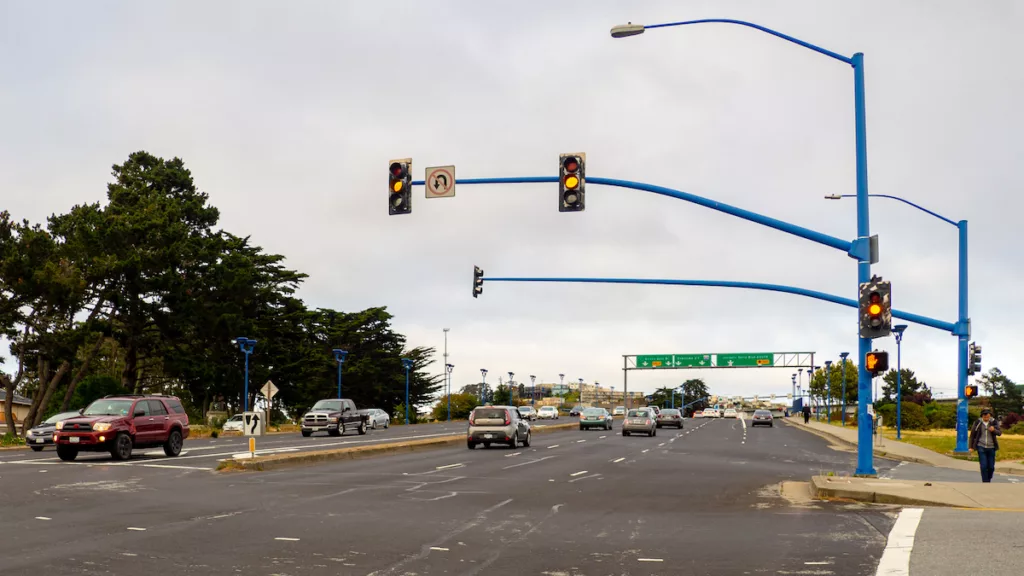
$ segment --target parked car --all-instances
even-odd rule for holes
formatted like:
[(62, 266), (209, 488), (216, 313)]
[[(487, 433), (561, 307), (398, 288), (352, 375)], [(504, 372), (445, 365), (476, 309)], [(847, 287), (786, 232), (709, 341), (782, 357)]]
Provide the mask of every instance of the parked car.
[(340, 436), (351, 430), (356, 430), (360, 435), (365, 434), (369, 426), (369, 415), (359, 413), (354, 402), (349, 399), (326, 399), (318, 401), (303, 417), (300, 430), (303, 437), (310, 437), (314, 432), (325, 431), (332, 436)]
[(592, 428), (601, 428), (605, 430), (612, 430), (613, 419), (611, 414), (605, 409), (598, 407), (591, 407), (584, 409), (580, 416), (579, 424), (580, 430), (584, 430)]
[(680, 410), (674, 409), (664, 409), (656, 416), (656, 427), (659, 428), (667, 426), (675, 427), (679, 429), (683, 429), (683, 418)]
[(632, 409), (628, 411), (623, 421), (622, 432), (622, 436), (629, 436), (633, 433), (645, 433), (649, 436), (655, 436), (656, 432), (655, 413), (647, 408), (642, 408), (638, 409)]
[(543, 406), (537, 411), (538, 418), (543, 419), (559, 419), (559, 416), (557, 408), (553, 406)]
[(244, 424), (244, 414), (237, 414), (226, 420), (222, 428), (226, 432), (242, 432)]
[(96, 400), (74, 417), (56, 422), (56, 431), (54, 436), (58, 457), (65, 461), (73, 461), (81, 451), (108, 451), (116, 460), (128, 460), (131, 456), (133, 449), (162, 446), (167, 456), (175, 457), (180, 454), (184, 439), (188, 437), (190, 430), (188, 417), (179, 399), (173, 396), (157, 395), (115, 395)]
[(36, 452), (42, 451), (44, 447), (54, 445), (53, 437), (56, 430), (56, 422), (79, 416), (78, 411), (59, 413), (50, 417), (38, 425), (28, 430), (26, 437), (26, 443)]
[(518, 411), (521, 417), (527, 420), (532, 421), (536, 420), (538, 416), (537, 411), (531, 406), (524, 406), (518, 406)]
[(751, 420), (751, 427), (762, 425), (766, 425), (773, 428), (773, 416), (769, 410), (755, 410), (755, 411)]
[(522, 418), (514, 407), (508, 406), (478, 406), (470, 413), (467, 434), (467, 447), (471, 450), (481, 443), (486, 449), (493, 443), (507, 443), (509, 447), (515, 449), (521, 442), (524, 447), (529, 447), (531, 442), (531, 426), (528, 420)]
[(390, 422), (390, 415), (382, 409), (371, 408), (371, 409), (358, 410), (359, 413), (367, 416), (368, 424), (371, 429), (383, 428), (385, 429), (389, 428)]

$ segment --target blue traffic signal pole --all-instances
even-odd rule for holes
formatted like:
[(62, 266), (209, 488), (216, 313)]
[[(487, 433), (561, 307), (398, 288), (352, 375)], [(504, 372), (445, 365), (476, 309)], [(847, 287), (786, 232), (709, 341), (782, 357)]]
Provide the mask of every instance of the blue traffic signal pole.
[(243, 411), (248, 412), (248, 399), (249, 361), (249, 357), (254, 350), (257, 340), (244, 337), (238, 337), (231, 343), (238, 345), (240, 350), (245, 356), (244, 386)]
[(338, 366), (338, 372), (337, 376), (338, 384), (338, 399), (342, 399), (342, 365), (348, 353), (347, 351), (339, 349), (333, 349), (332, 351)]
[[(898, 201), (917, 209), (958, 228), (958, 318), (952, 333), (958, 337), (958, 385), (956, 453), (968, 453), (968, 401), (966, 394), (969, 337), (971, 333), (971, 324), (968, 311), (968, 294), (969, 290), (968, 269), (968, 220), (954, 221), (906, 199), (897, 196), (885, 194), (867, 194), (872, 198), (884, 198)], [(854, 195), (828, 195), (826, 199), (838, 199), (852, 197)]]

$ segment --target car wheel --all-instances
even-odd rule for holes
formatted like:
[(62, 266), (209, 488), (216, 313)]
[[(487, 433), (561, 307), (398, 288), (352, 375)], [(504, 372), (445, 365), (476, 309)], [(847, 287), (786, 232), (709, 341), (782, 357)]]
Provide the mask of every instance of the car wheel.
[(630, 436), (630, 432), (623, 430), (622, 433), (623, 436)]
[(467, 448), (470, 450), (474, 450), (476, 446), (475, 442), (469, 441), (467, 443)]
[(64, 445), (57, 445), (57, 451), (58, 457), (63, 461), (74, 461), (78, 454), (78, 449), (75, 447)]
[(580, 424), (579, 429), (581, 431), (585, 430), (585, 428), (582, 424), (581, 426)]
[(113, 444), (110, 449), (111, 456), (116, 460), (126, 460), (130, 459), (132, 451), (132, 440), (126, 433), (119, 433), (114, 440)]
[(532, 432), (528, 431), (526, 437), (522, 443), (523, 447), (530, 447), (531, 441), (531, 436)]
[(367, 426), (365, 422), (361, 422), (358, 428), (358, 434), (363, 435), (367, 434)]
[(387, 429), (389, 428), (389, 420), (385, 420), (384, 424), (384, 428)]
[(302, 430), (301, 433), (302, 437), (309, 437), (312, 435), (312, 431)]
[(485, 449), (491, 448), (490, 447), (490, 442), (484, 442), (483, 445)]
[(773, 423), (772, 425), (770, 422), (769, 427), (773, 427)]
[(377, 427), (376, 420), (374, 419), (371, 425), (371, 428), (375, 430), (376, 430)]
[(31, 449), (36, 452), (39, 452), (43, 450), (43, 447), (41, 446), (31, 446)]
[(169, 436), (163, 447), (166, 456), (171, 457), (176, 457), (180, 454), (183, 444), (182, 433), (176, 429), (171, 431)]
[(344, 426), (343, 424), (339, 424), (337, 429), (332, 430), (328, 429), (328, 434), (331, 436), (339, 436), (344, 434)]
[(657, 429), (656, 428), (652, 430), (651, 435), (652, 437), (656, 436)]
[(519, 439), (518, 432), (515, 432), (509, 444), (509, 448), (513, 449), (517, 448), (519, 443)]

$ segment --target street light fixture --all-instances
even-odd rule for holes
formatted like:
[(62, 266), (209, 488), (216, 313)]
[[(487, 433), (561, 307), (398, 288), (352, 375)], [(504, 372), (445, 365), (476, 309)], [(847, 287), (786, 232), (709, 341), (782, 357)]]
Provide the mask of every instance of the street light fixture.
[(405, 369), (406, 390), (405, 393), (405, 424), (409, 425), (409, 412), (410, 408), (409, 401), (409, 373), (414, 364), (413, 360), (406, 358), (402, 358), (402, 364)]
[(613, 27), (610, 32), (613, 38), (622, 38), (641, 34), (645, 31), (645, 27), (640, 24), (632, 24), (631, 22), (624, 25), (618, 25)]
[(238, 345), (240, 350), (245, 356), (244, 391), (244, 401), (243, 399), (244, 412), (248, 412), (248, 399), (249, 361), (249, 356), (253, 353), (257, 340), (244, 337), (238, 337), (230, 342), (234, 345)]
[(897, 428), (897, 440), (901, 440), (901, 398), (902, 394), (901, 387), (901, 344), (904, 332), (908, 326), (903, 324), (893, 326), (893, 331), (895, 335), (897, 346), (897, 365), (896, 386), (897, 408), (896, 422)]
[(482, 380), (480, 388), (480, 401), (481, 405), (486, 404), (486, 377), (488, 370), (484, 368), (480, 369)]
[(347, 351), (339, 349), (333, 349), (332, 351), (338, 366), (338, 399), (342, 399), (342, 366), (348, 353)]

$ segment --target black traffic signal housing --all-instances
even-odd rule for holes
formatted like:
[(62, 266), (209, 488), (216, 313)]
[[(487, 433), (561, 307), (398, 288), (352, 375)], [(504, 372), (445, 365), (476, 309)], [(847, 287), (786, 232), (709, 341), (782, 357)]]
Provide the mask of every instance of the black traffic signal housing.
[(392, 160), (389, 165), (389, 194), (388, 199), (389, 215), (406, 214), (411, 213), (411, 197), (412, 180), (411, 176), (412, 162), (411, 158)]
[(585, 174), (586, 153), (574, 153), (570, 154), (559, 154), (559, 212), (568, 212), (583, 211), (585, 207), (585, 187), (586, 183)]
[(473, 293), (473, 297), (476, 298), (482, 294), (483, 290), (484, 276), (484, 271), (480, 268), (474, 265)]
[(978, 386), (973, 384), (969, 384), (965, 386), (965, 398), (972, 398), (978, 396)]
[(885, 373), (889, 368), (888, 352), (883, 351), (873, 351), (867, 353), (864, 359), (866, 369), (874, 376)]
[(886, 337), (891, 334), (892, 315), (891, 302), (891, 283), (883, 280), (875, 275), (870, 281), (860, 285), (859, 303), (860, 323), (860, 338), (877, 338)]
[(973, 375), (982, 371), (981, 363), (982, 361), (982, 347), (973, 342), (969, 344), (968, 351), (968, 362), (967, 375)]

